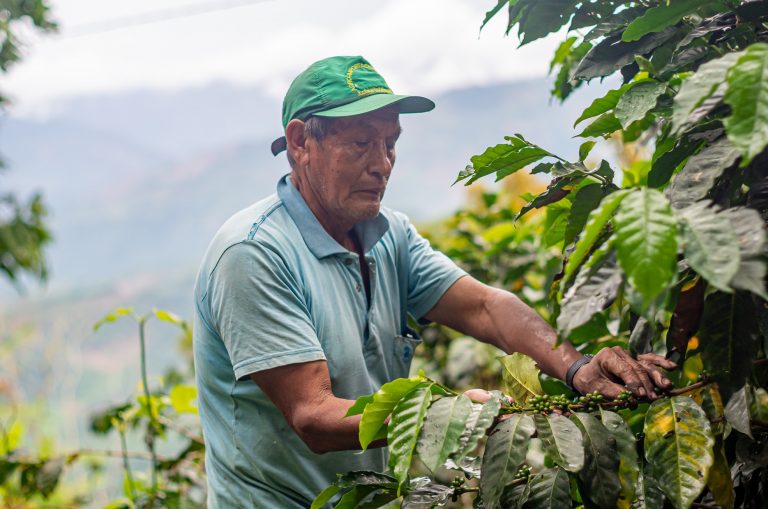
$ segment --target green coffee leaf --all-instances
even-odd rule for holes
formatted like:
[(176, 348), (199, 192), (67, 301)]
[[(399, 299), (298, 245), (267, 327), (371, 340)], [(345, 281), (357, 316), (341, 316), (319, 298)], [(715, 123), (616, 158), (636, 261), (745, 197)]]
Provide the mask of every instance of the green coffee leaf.
[(728, 137), (742, 157), (741, 165), (745, 166), (768, 145), (768, 80), (764, 79), (768, 71), (768, 43), (755, 43), (747, 48), (745, 52), (729, 70), (727, 76), (728, 87), (724, 99), (727, 104), (731, 106), (731, 115), (723, 120)]
[(530, 439), (535, 430), (534, 422), (530, 416), (523, 414), (512, 414), (509, 418), (499, 422), (489, 437), (486, 446), (482, 466), (483, 474), (480, 483), (480, 495), (486, 509), (495, 509), (500, 507), (499, 501), (505, 485), (511, 481), (525, 460)]
[[(564, 242), (566, 246), (572, 243), (584, 227), (591, 212), (598, 207), (603, 198), (609, 192), (599, 184), (590, 184), (578, 189), (572, 199), (572, 203), (565, 233)], [(585, 142), (589, 144), (594, 142)]]
[(374, 395), (372, 394), (370, 395), (362, 396), (356, 399), (354, 404), (350, 407), (345, 415), (345, 417), (362, 414), (366, 406), (374, 401)]
[(573, 251), (567, 261), (564, 270), (564, 276), (561, 287), (569, 283), (584, 260), (592, 249), (596, 241), (616, 209), (629, 192), (628, 190), (620, 190), (605, 197), (601, 202), (599, 207), (591, 212), (579, 241), (577, 241)]
[(577, 136), (585, 138), (588, 137), (596, 137), (600, 136), (607, 137), (614, 132), (619, 130), (623, 127), (617, 118), (614, 113), (604, 113), (591, 123), (580, 133)]
[(752, 390), (749, 384), (747, 383), (734, 393), (730, 397), (724, 411), (726, 419), (734, 429), (752, 438), (750, 419), (750, 408), (752, 404)]
[[(373, 400), (365, 406), (362, 415), (359, 432), (359, 438), (363, 451), (379, 435), (382, 428), (386, 428), (385, 422), (397, 403), (408, 393), (426, 384), (421, 377), (401, 378), (385, 384), (372, 396)], [(347, 415), (354, 415), (349, 412), (357, 406), (356, 404), (349, 410)]]
[(710, 469), (706, 484), (716, 503), (723, 509), (733, 509), (735, 501), (733, 480), (731, 474), (730, 466), (726, 457), (723, 436), (718, 436), (713, 450), (714, 458), (714, 463)]
[(644, 317), (640, 316), (631, 332), (629, 340), (629, 350), (633, 357), (641, 354), (650, 353), (653, 345), (660, 335), (658, 328)]
[(576, 425), (564, 416), (555, 413), (548, 415), (534, 414), (534, 421), (537, 433), (537, 437), (541, 440), (544, 451), (554, 463), (571, 472), (578, 472), (584, 467), (584, 445), (581, 431)]
[(509, 0), (498, 0), (496, 5), (491, 9), (487, 11), (484, 19), (481, 25), (480, 29), (481, 31), (490, 20), (504, 7), (509, 4)]
[(560, 44), (554, 54), (552, 59), (550, 63), (549, 70), (550, 73), (556, 65), (562, 65), (570, 53), (574, 43), (579, 39), (574, 36), (568, 38)]
[(539, 370), (533, 359), (519, 352), (499, 358), (503, 368), (502, 374), (507, 392), (512, 397), (515, 402), (522, 404), (526, 402), (530, 397), (543, 394), (539, 379)]
[(691, 267), (708, 281), (713, 286), (723, 291), (730, 292), (730, 282), (737, 272), (740, 264), (740, 255), (738, 241), (727, 215), (720, 214), (720, 208), (705, 200), (693, 204), (678, 212), (683, 226), (683, 233), (684, 253)]
[(690, 398), (677, 396), (670, 398), (663, 398), (653, 402), (646, 413), (644, 428), (645, 440), (645, 455), (650, 467), (650, 473), (676, 509), (688, 509), (704, 488), (708, 472), (714, 461), (712, 450), (715, 442), (711, 432), (710, 424), (703, 410)]
[(649, 187), (659, 188), (667, 184), (677, 168), (690, 156), (700, 148), (703, 142), (698, 140), (695, 141), (685, 138), (672, 149), (653, 160), (652, 167), (647, 176), (647, 183)]
[(674, 208), (678, 209), (686, 207), (706, 197), (717, 179), (721, 176), (724, 170), (732, 165), (739, 158), (739, 153), (731, 144), (728, 139), (723, 137), (706, 147), (690, 158), (680, 172), (675, 176), (666, 192)]
[(541, 38), (551, 33), (556, 32), (569, 20), (576, 6), (579, 2), (576, 0), (549, 0), (546, 5), (542, 4), (540, 0), (519, 0), (518, 4), (528, 3), (530, 5), (518, 22), (518, 32), (521, 39), (520, 46)]
[(699, 67), (695, 74), (684, 80), (674, 100), (672, 119), (673, 133), (679, 132), (690, 123), (689, 116), (709, 98), (713, 95), (720, 85), (725, 82), (728, 70), (739, 59), (743, 52), (726, 53), (723, 57), (710, 60)]
[(595, 99), (582, 113), (574, 123), (574, 127), (585, 119), (594, 117), (610, 111), (614, 109), (625, 92), (632, 87), (632, 83), (621, 86), (619, 89), (609, 91), (602, 97)]
[(494, 390), (491, 398), (482, 405), (476, 405), (471, 415), (467, 420), (465, 428), (460, 438), (460, 447), (458, 451), (451, 456), (455, 463), (460, 464), (462, 459), (474, 453), (480, 441), (493, 424), (498, 414), (501, 407), (501, 394)]
[(624, 42), (619, 35), (609, 35), (592, 48), (580, 62), (574, 73), (573, 78), (577, 80), (587, 80), (599, 77), (607, 76), (629, 64), (634, 63), (635, 55), (648, 53), (674, 37), (678, 31), (676, 27), (670, 27), (660, 32), (649, 34), (636, 41)]
[(336, 484), (332, 484), (319, 493), (312, 503), (310, 509), (321, 509), (342, 489)]
[(731, 281), (730, 286), (736, 289), (748, 291), (768, 300), (765, 286), (766, 266), (763, 258), (766, 250), (766, 233), (763, 221), (759, 213), (754, 209), (743, 207), (734, 207), (721, 212), (729, 221), (738, 241), (740, 257), (740, 262), (738, 270)]
[(622, 275), (615, 262), (611, 260), (603, 263), (596, 268), (583, 266), (572, 286), (565, 292), (561, 305), (560, 313), (557, 319), (557, 328), (561, 335), (566, 337), (575, 329), (589, 322), (595, 314), (600, 312), (610, 305), (615, 298), (622, 281)]
[(635, 41), (650, 33), (659, 32), (675, 24), (685, 16), (694, 12), (701, 7), (711, 3), (711, 0), (677, 0), (672, 2), (661, 2), (658, 6), (650, 8), (642, 15), (634, 19), (627, 27), (622, 36), (622, 40), (626, 42)]
[(585, 457), (584, 468), (577, 474), (580, 480), (587, 488), (585, 495), (599, 507), (615, 507), (621, 490), (621, 486), (618, 472), (620, 464), (620, 460), (617, 450), (616, 440), (613, 436), (599, 420), (590, 414), (581, 412), (574, 412), (570, 418), (578, 427), (583, 435)]
[(545, 157), (552, 157), (551, 153), (527, 141), (519, 135), (504, 137), (509, 143), (488, 147), (482, 154), (471, 157), (471, 165), (457, 177), (456, 182), (465, 180), (465, 185), (469, 185), (482, 177), (495, 173), (499, 180)]
[(631, 509), (663, 509), (664, 503), (664, 495), (659, 487), (657, 482), (650, 474), (650, 465), (646, 464), (644, 470), (641, 470), (636, 489), (635, 498), (631, 505)]
[(701, 357), (705, 369), (710, 372), (718, 384), (724, 400), (728, 400), (732, 394), (743, 386), (751, 371), (753, 358), (756, 353), (759, 334), (758, 326), (754, 319), (756, 315), (755, 307), (750, 295), (745, 292), (738, 291), (731, 294), (716, 292), (709, 295), (705, 298), (703, 314), (698, 336), (700, 341)]
[(646, 114), (655, 107), (658, 97), (666, 91), (667, 83), (651, 80), (636, 83), (620, 98), (614, 110), (615, 115), (623, 129), (628, 128), (632, 123), (645, 118)]
[(640, 188), (625, 197), (616, 216), (615, 229), (617, 256), (619, 264), (624, 271), (629, 282), (643, 297), (646, 305), (673, 283), (677, 273), (677, 239), (676, 234), (677, 226), (668, 201), (661, 192), (650, 188)]
[(379, 507), (379, 505), (375, 506), (368, 505), (379, 495), (382, 490), (376, 486), (361, 485), (354, 487), (345, 493), (333, 507), (336, 509), (358, 509), (362, 507)]
[(399, 483), (398, 494), (407, 480), (416, 443), (421, 430), (427, 410), (431, 402), (432, 396), (429, 386), (420, 386), (406, 394), (394, 407), (388, 428), (387, 439), (390, 453), (389, 466)]
[(572, 506), (570, 494), (570, 484), (568, 474), (565, 470), (557, 467), (551, 469), (547, 469), (538, 474), (532, 476), (529, 482), (530, 490), (524, 508), (546, 509), (570, 509)]
[(416, 451), (423, 463), (430, 471), (435, 472), (441, 467), (448, 457), (459, 449), (461, 442), (461, 438), (467, 420), (472, 411), (472, 402), (467, 396), (461, 395), (457, 397), (445, 397), (438, 400), (429, 407), (424, 421), (424, 425), (417, 442)]
[(620, 490), (616, 505), (617, 509), (628, 509), (634, 499), (640, 473), (638, 462), (637, 446), (635, 437), (628, 425), (621, 416), (613, 412), (602, 409), (600, 411), (602, 423), (616, 441), (616, 448), (619, 458), (619, 466), (618, 471)]
[(434, 482), (428, 484), (417, 488), (410, 492), (403, 500), (401, 509), (420, 509), (428, 507), (438, 507), (447, 503), (454, 493), (454, 489), (452, 487), (439, 484)]

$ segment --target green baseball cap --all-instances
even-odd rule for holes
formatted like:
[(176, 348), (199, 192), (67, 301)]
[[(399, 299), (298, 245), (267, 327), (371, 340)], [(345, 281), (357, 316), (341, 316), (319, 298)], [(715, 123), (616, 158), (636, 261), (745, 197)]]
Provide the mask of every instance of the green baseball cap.
[[(282, 124), (284, 129), (292, 119), (305, 120), (311, 116), (336, 117), (352, 116), (367, 113), (394, 104), (398, 105), (400, 113), (419, 113), (432, 110), (435, 105), (433, 101), (422, 96), (399, 95), (393, 93), (382, 76), (362, 56), (335, 56), (315, 62), (293, 80), (284, 98), (282, 110)], [(272, 153), (276, 155), (288, 147), (284, 136), (274, 141), (271, 146)]]

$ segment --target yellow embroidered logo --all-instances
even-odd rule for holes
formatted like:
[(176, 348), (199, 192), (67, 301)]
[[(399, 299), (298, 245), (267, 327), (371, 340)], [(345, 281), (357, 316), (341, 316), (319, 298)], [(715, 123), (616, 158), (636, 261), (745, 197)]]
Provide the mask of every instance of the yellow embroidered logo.
[(365, 89), (361, 89), (357, 87), (353, 80), (353, 74), (360, 69), (367, 69), (375, 72), (374, 68), (370, 64), (362, 63), (358, 63), (351, 66), (346, 73), (346, 83), (351, 90), (359, 96), (362, 96), (375, 93), (385, 93), (392, 94), (393, 92), (391, 89), (383, 87), (373, 87)]

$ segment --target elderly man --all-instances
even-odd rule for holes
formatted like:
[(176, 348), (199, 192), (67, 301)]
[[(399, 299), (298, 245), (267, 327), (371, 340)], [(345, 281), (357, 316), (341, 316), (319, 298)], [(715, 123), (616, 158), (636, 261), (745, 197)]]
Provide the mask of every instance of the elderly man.
[(655, 367), (671, 368), (675, 365), (654, 355), (635, 361), (620, 349), (603, 349), (591, 361), (565, 342), (555, 349), (556, 332), (513, 294), (481, 284), (431, 248), (403, 215), (380, 205), (393, 169), (400, 114), (430, 111), (435, 105), (425, 97), (396, 95), (363, 57), (333, 57), (314, 63), (296, 78), (285, 95), (282, 120), (286, 135), (273, 143), (273, 154), (286, 149), (292, 172), (279, 181), (276, 193), (234, 215), (223, 225), (209, 246), (197, 279), (194, 348), (201, 417), (207, 445), (206, 459), (210, 507), (307, 508), (316, 494), (334, 480), (337, 472), (386, 469), (386, 450), (380, 447), (357, 453), (359, 417), (343, 418), (355, 398), (376, 391), (383, 383), (408, 374), (410, 361), (419, 340), (406, 326), (406, 316), (441, 323), (509, 352), (522, 352), (534, 358), (544, 372), (568, 381), (579, 392), (597, 390), (612, 397), (628, 386), (637, 396), (654, 398), (654, 386), (667, 387), (671, 384)]

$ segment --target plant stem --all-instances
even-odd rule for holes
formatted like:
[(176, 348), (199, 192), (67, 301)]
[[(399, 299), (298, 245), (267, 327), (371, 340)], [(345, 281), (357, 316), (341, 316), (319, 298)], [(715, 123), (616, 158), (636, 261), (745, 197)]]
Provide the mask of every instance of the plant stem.
[(121, 423), (118, 427), (118, 431), (120, 436), (121, 448), (121, 455), (123, 460), (123, 464), (130, 489), (130, 495), (131, 501), (135, 503), (136, 497), (134, 481), (129, 462), (129, 455), (125, 435), (124, 424)]
[(191, 430), (177, 424), (172, 420), (162, 416), (158, 414), (157, 418), (158, 422), (169, 428), (173, 429), (173, 430), (192, 441), (193, 441), (203, 445), (204, 441), (202, 437), (196, 434)]
[(676, 396), (684, 394), (698, 389), (712, 383), (710, 379), (705, 379), (685, 387), (680, 388), (671, 390), (666, 394), (669, 396)]
[(146, 410), (150, 420), (150, 425), (147, 432), (148, 436), (146, 441), (149, 451), (151, 459), (152, 492), (153, 496), (157, 493), (157, 472), (158, 462), (155, 447), (155, 433), (158, 426), (158, 423), (153, 411), (148, 383), (146, 363), (145, 329), (146, 323), (146, 317), (142, 317), (139, 321), (140, 361), (142, 382), (145, 398), (145, 402)]

